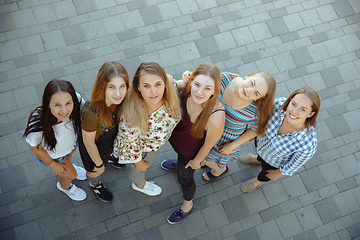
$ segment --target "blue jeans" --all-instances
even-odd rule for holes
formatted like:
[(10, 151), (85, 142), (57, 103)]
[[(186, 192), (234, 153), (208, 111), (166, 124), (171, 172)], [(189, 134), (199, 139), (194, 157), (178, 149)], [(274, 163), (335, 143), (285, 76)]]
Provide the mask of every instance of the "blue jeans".
[[(53, 160), (57, 162), (62, 163), (64, 161), (65, 157), (66, 156), (64, 156), (54, 159)], [(49, 167), (49, 165), (44, 162), (35, 155), (38, 161), (43, 165), (47, 167)]]

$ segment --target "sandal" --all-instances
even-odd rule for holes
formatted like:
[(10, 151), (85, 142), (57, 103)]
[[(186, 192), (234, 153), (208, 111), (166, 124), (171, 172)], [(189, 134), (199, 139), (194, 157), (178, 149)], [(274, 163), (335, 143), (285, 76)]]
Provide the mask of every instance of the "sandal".
[(205, 179), (204, 176), (205, 175), (202, 175), (204, 180), (207, 182), (211, 182), (216, 180), (220, 178), (222, 178), (220, 177), (229, 171), (227, 170), (229, 170), (227, 166), (226, 165), (226, 170), (221, 174), (219, 176), (215, 176), (210, 172), (213, 170), (209, 169), (211, 170), (205, 172), (209, 179), (210, 180)]

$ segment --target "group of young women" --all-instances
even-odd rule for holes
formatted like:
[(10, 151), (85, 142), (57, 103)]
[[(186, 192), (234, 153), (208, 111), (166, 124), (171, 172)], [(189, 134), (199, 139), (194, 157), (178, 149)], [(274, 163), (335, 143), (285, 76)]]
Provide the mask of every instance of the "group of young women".
[[(217, 179), (228, 171), (227, 162), (238, 159), (242, 162), (250, 164), (261, 164), (262, 170), (257, 178), (251, 179), (241, 186), (242, 191), (251, 192), (267, 181), (274, 180), (283, 175), (291, 175), (312, 157), (317, 147), (315, 121), (320, 108), (320, 99), (316, 91), (309, 87), (298, 89), (287, 98), (274, 99), (276, 83), (272, 75), (266, 72), (252, 73), (243, 78), (238, 75), (230, 73), (222, 73), (214, 64), (202, 63), (192, 72), (184, 72), (182, 79), (176, 81), (158, 64), (153, 62), (141, 63), (130, 84), (127, 70), (119, 62), (106, 62), (100, 69), (96, 79), (90, 101), (84, 102), (80, 94), (75, 91), (70, 82), (63, 80), (51, 80), (45, 88), (41, 105), (31, 113), (24, 136), (30, 147), (42, 164), (51, 168), (58, 177), (57, 188), (74, 200), (79, 201), (86, 199), (86, 192), (72, 184), (73, 179), (83, 180), (87, 178), (94, 193), (103, 201), (110, 201), (113, 196), (100, 180), (100, 175), (104, 172), (107, 161), (117, 168), (126, 167), (133, 189), (150, 196), (160, 195), (162, 188), (151, 181), (145, 181), (145, 172), (155, 160), (157, 152), (168, 140), (178, 154), (178, 160), (167, 159), (160, 164), (163, 169), (177, 171), (177, 178), (182, 190), (184, 200), (182, 206), (171, 214), (167, 219), (170, 224), (178, 223), (189, 215), (194, 209), (193, 201), (196, 188), (193, 175), (196, 170), (205, 165), (211, 169), (203, 174), (204, 181), (212, 181)], [(255, 138), (257, 155), (248, 153), (238, 156), (242, 144)], [(72, 164), (70, 158), (78, 145), (84, 169)]]

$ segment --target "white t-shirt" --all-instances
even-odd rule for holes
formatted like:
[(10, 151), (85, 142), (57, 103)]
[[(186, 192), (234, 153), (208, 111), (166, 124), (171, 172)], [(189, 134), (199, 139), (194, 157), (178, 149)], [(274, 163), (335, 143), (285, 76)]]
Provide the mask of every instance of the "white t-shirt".
[[(59, 158), (68, 154), (77, 146), (77, 139), (72, 121), (69, 118), (67, 121), (54, 125), (53, 128), (55, 136), (57, 143), (54, 149), (50, 151), (44, 148), (44, 149), (49, 155), (53, 159)], [(28, 144), (33, 147), (39, 145), (42, 139), (43, 131), (38, 131), (40, 132), (35, 132), (29, 133), (25, 139)], [(76, 93), (81, 106), (84, 104), (84, 101), (79, 93)], [(44, 147), (44, 140), (41, 145)]]
[[(75, 134), (73, 124), (69, 118), (67, 121), (54, 125), (53, 128), (57, 142), (55, 148), (51, 151), (44, 149), (49, 155), (53, 159), (59, 158), (68, 154), (76, 147), (77, 139)], [(38, 145), (41, 143), (43, 131), (33, 132), (29, 134), (25, 139), (28, 144), (33, 147)], [(42, 146), (44, 146), (44, 142), (42, 142)]]

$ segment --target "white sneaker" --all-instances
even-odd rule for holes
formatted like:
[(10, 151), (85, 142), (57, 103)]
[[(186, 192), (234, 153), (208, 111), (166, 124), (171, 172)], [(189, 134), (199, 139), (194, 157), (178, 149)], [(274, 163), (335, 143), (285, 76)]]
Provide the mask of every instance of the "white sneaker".
[(154, 184), (154, 182), (152, 181), (146, 181), (146, 182), (143, 188), (140, 188), (136, 186), (134, 182), (132, 184), (132, 188), (135, 190), (143, 193), (150, 196), (156, 196), (160, 194), (161, 194), (162, 190), (158, 185)]
[(71, 185), (70, 189), (63, 189), (60, 184), (61, 183), (57, 182), (57, 188), (61, 191), (68, 195), (71, 199), (77, 201), (81, 201), (85, 199), (86, 199), (87, 196), (85, 191), (80, 188), (76, 187), (76, 185), (71, 183)]
[(76, 179), (79, 180), (86, 180), (87, 178), (86, 174), (86, 170), (83, 168), (74, 164), (73, 165), (77, 173), (77, 175)]

